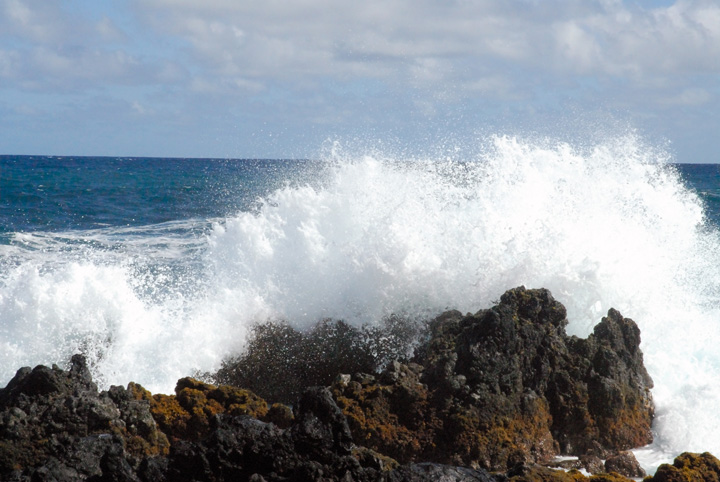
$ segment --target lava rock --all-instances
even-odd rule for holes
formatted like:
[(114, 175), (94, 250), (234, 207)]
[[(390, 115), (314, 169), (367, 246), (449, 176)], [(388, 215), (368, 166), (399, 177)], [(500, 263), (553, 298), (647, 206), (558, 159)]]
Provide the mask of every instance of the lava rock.
[[(133, 480), (130, 476), (145, 457), (167, 453), (168, 439), (158, 430), (147, 403), (135, 401), (122, 387), (113, 387), (110, 392), (99, 392), (91, 377), (84, 356), (74, 355), (68, 371), (56, 367), (21, 368), (4, 389), (0, 389), (0, 477), (21, 481), (32, 480)], [(108, 469), (119, 477), (107, 475)]]
[(419, 463), (406, 465), (385, 475), (382, 481), (391, 482), (436, 482), (440, 481), (445, 482), (496, 482), (496, 479), (489, 473), (481, 469), (474, 469), (430, 463)]
[(641, 466), (632, 452), (628, 451), (623, 451), (612, 455), (606, 459), (604, 466), (606, 472), (614, 472), (632, 478), (643, 478), (647, 475), (645, 471)]
[(546, 462), (559, 453), (598, 456), (647, 444), (652, 440), (650, 428), (654, 412), (650, 389), (653, 383), (643, 365), (639, 331), (634, 322), (612, 309), (586, 340), (565, 334), (566, 310), (546, 289), (530, 290), (520, 287), (506, 292), (493, 308), (466, 315), (454, 310), (443, 313), (429, 324), (429, 340), (417, 349), (413, 364), (391, 363), (381, 377), (359, 374), (339, 378), (332, 387), (335, 398), (347, 417), (355, 439), (372, 449), (395, 458), (402, 463), (426, 461), (504, 471), (517, 465)]
[(673, 464), (663, 464), (659, 466), (654, 476), (645, 479), (646, 482), (677, 482), (716, 481), (720, 480), (720, 460), (711, 454), (706, 452), (701, 454), (685, 452), (675, 458)]
[[(318, 330), (323, 349), (312, 349), (314, 361), (323, 366), (323, 379), (336, 380), (330, 388), (293, 386), (298, 395), (291, 406), (276, 404), (271, 407), (251, 390), (228, 386), (216, 386), (191, 378), (179, 379), (174, 395), (152, 394), (136, 383), (99, 392), (81, 355), (73, 356), (68, 370), (52, 367), (22, 368), (0, 393), (0, 480), (17, 481), (218, 482), (227, 480), (392, 482), (430, 480), (515, 480), (588, 480), (578, 471), (563, 472), (537, 466), (560, 452), (595, 458), (649, 443), (653, 408), (649, 390), (653, 384), (643, 365), (639, 331), (635, 323), (611, 309), (587, 340), (566, 336), (566, 309), (546, 290), (527, 290), (522, 287), (506, 292), (495, 307), (466, 315), (450, 310), (429, 323), (426, 341), (419, 345), (413, 360), (388, 360), (382, 373), (374, 372), (375, 362), (355, 365), (345, 343), (362, 336), (345, 325), (325, 323)], [(658, 471), (657, 480), (693, 480), (694, 474), (711, 477), (720, 465), (710, 454), (689, 455)], [(369, 370), (338, 376), (332, 363), (334, 346), (345, 367), (370, 366)], [(622, 475), (597, 473), (590, 480), (627, 481)], [(613, 460), (605, 469), (620, 470)]]

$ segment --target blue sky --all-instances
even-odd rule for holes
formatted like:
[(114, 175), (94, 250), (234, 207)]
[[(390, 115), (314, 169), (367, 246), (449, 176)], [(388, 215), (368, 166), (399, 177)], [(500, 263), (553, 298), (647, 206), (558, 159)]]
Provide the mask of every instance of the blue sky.
[(259, 1), (233, 0), (62, 0), (0, 0), (0, 154), (293, 158), (318, 156), (328, 141), (392, 145), (420, 154), (453, 144), (470, 144), (490, 134), (540, 135), (573, 141), (604, 131), (636, 130), (652, 144), (668, 145), (677, 162), (720, 162), (720, 3), (708, 0), (652, 1), (644, 0), (370, 0), (363, 2), (328, 0)]

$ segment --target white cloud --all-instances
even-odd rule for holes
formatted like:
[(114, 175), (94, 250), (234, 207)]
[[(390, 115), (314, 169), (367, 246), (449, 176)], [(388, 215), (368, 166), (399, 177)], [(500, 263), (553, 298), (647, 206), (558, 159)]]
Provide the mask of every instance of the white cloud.
[(115, 85), (131, 85), (154, 84), (160, 81), (169, 82), (182, 76), (169, 60), (162, 59), (156, 63), (131, 51), (129, 37), (107, 14), (94, 19), (92, 15), (79, 15), (61, 2), (46, 2), (39, 0), (0, 0), (0, 77), (13, 80), (2, 87), (47, 92), (85, 91), (89, 89), (104, 90)]
[(106, 16), (95, 23), (95, 29), (98, 34), (103, 40), (111, 42), (116, 41), (126, 41), (128, 37), (125, 33), (116, 26), (111, 19)]
[[(331, 0), (258, 1), (216, 0), (134, 0), (127, 2), (0, 0), (0, 93), (66, 95), (56, 105), (103, 95), (127, 111), (174, 119), (182, 112), (190, 125), (223, 111), (234, 126), (238, 118), (290, 124), (309, 129), (313, 125), (354, 127), (360, 120), (373, 127), (381, 116), (384, 125), (404, 129), (408, 118), (422, 122), (464, 116), (478, 122), (497, 117), (563, 111), (563, 103), (620, 110), (653, 119), (672, 110), (706, 109), (718, 102), (716, 79), (720, 71), (720, 3), (713, 0), (642, 1), (628, 0), (369, 0), (360, 3)], [(3, 101), (12, 107), (20, 104), (15, 94)], [(38, 106), (48, 99), (34, 98)]]
[[(0, 38), (16, 38), (12, 48), (4, 45), (4, 56), (0, 58), (0, 75), (34, 77), (53, 73), (55, 85), (83, 80), (124, 83), (129, 81), (170, 82), (190, 73), (206, 82), (216, 81), (221, 91), (234, 84), (241, 90), (275, 82), (305, 86), (308, 80), (323, 78), (341, 81), (360, 78), (379, 79), (390, 85), (437, 89), (448, 83), (472, 96), (490, 89), (477, 89), (478, 80), (525, 70), (560, 78), (567, 75), (602, 76), (635, 80), (720, 72), (720, 5), (710, 0), (680, 0), (669, 6), (645, 8), (618, 0), (477, 1), (399, 0), (369, 0), (365, 2), (340, 2), (328, 0), (241, 2), (230, 0), (134, 0), (132, 8), (154, 35), (176, 45), (155, 60), (127, 47), (132, 38), (109, 15), (81, 18), (64, 9), (62, 3), (33, 0), (0, 0)], [(494, 94), (511, 94), (504, 83)]]
[(39, 42), (50, 42), (62, 37), (65, 33), (61, 22), (56, 21), (63, 16), (58, 3), (54, 2), (31, 2), (20, 0), (1, 0), (0, 5), (0, 26), (4, 35), (14, 35), (27, 40)]
[(17, 69), (18, 59), (19, 55), (13, 51), (4, 50), (0, 50), (0, 77), (8, 79), (15, 77), (17, 73)]
[(565, 56), (578, 71), (622, 77), (637, 78), (668, 75), (682, 75), (703, 72), (720, 72), (720, 5), (704, 1), (681, 0), (668, 7), (660, 7), (649, 10), (631, 9), (618, 2), (608, 4), (603, 12), (567, 20), (566, 27), (581, 31), (583, 35), (577, 38), (579, 45), (587, 55), (576, 55), (573, 63), (573, 56), (577, 51), (567, 50)]
[(569, 66), (570, 70), (575, 70), (581, 73), (589, 73), (597, 69), (602, 61), (602, 51), (598, 42), (593, 34), (574, 21), (557, 25), (555, 34), (556, 42), (557, 55), (561, 60), (564, 65)]
[(566, 0), (503, 2), (498, 1), (454, 2), (395, 0), (339, 3), (326, 0), (239, 2), (224, 0), (191, 1), (147, 0), (133, 5), (153, 28), (183, 39), (191, 45), (195, 61), (204, 66), (208, 74), (249, 79), (259, 82), (274, 80), (293, 82), (299, 79), (324, 76), (340, 80), (361, 76), (399, 85), (410, 81), (414, 86), (434, 89), (448, 82), (467, 87), (468, 94), (477, 93), (476, 78), (465, 78), (468, 72), (477, 73), (478, 68), (467, 64), (486, 64), (485, 77), (504, 65), (554, 75), (592, 75), (635, 80), (657, 76), (686, 75), (693, 72), (720, 72), (720, 5), (704, 0), (680, 0), (672, 6), (645, 9), (616, 0), (575, 1)]
[(713, 96), (705, 89), (701, 88), (688, 88), (677, 94), (661, 100), (663, 104), (671, 105), (690, 106), (699, 106), (707, 104), (713, 100)]

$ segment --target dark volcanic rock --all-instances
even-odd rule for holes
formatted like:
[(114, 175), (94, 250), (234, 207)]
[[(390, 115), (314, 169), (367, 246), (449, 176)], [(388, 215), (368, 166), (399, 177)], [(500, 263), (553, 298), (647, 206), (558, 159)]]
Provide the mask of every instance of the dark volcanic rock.
[(144, 457), (168, 453), (168, 440), (157, 428), (147, 403), (135, 400), (120, 387), (115, 387), (109, 392), (98, 393), (82, 356), (77, 355), (72, 358), (70, 370), (64, 371), (56, 367), (21, 368), (6, 387), (0, 390), (0, 476), (9, 478), (12, 473), (16, 480), (83, 480), (94, 477), (102, 477), (109, 466), (119, 474), (124, 472), (130, 475)]
[(624, 451), (612, 455), (607, 458), (604, 465), (606, 472), (614, 472), (623, 475), (627, 477), (642, 478), (647, 475), (645, 471), (641, 466), (632, 452), (628, 451)]
[(374, 467), (361, 465), (360, 461), (351, 454), (352, 440), (346, 421), (327, 389), (316, 387), (307, 390), (301, 398), (294, 424), (288, 429), (280, 429), (276, 425), (245, 416), (215, 415), (212, 419), (209, 435), (201, 441), (178, 440), (172, 447), (166, 478), (173, 481), (213, 481), (254, 480), (278, 481), (285, 480), (331, 481), (338, 480), (351, 480), (364, 481), (379, 480), (380, 474)]
[(653, 408), (650, 392), (652, 382), (643, 365), (639, 333), (636, 324), (612, 309), (587, 340), (566, 336), (566, 309), (546, 290), (527, 290), (521, 287), (505, 293), (496, 307), (464, 316), (456, 311), (446, 312), (430, 323), (430, 339), (418, 351), (413, 365), (392, 364), (378, 381), (362, 374), (338, 381), (333, 387), (336, 399), (348, 418), (355, 439), (373, 449), (406, 462), (424, 460), (503, 471), (517, 464), (545, 462), (558, 453), (606, 455), (610, 451), (624, 450), (650, 443)]
[[(52, 368), (21, 369), (0, 395), (0, 480), (24, 482), (53, 481), (131, 482), (264, 480), (269, 481), (304, 480), (341, 480), (380, 481), (384, 464), (389, 469), (394, 465), (382, 455), (370, 456), (371, 451), (364, 450), (364, 457), (355, 456), (352, 436), (345, 417), (326, 388), (308, 388), (300, 398), (294, 417), (287, 407), (276, 406), (275, 415), (289, 426), (285, 429), (259, 419), (269, 413), (266, 402), (250, 392), (232, 387), (217, 387), (188, 378), (179, 380), (175, 396), (153, 395), (132, 382), (127, 389), (113, 386), (108, 392), (99, 392), (91, 379), (83, 357), (74, 356), (70, 371)], [(166, 430), (170, 439), (158, 429), (158, 424)]]
[(426, 454), (432, 451), (435, 435), (441, 428), (440, 421), (435, 417), (436, 409), (431, 405), (429, 388), (420, 382), (421, 367), (415, 364), (408, 366), (394, 361), (378, 379), (370, 375), (356, 374), (351, 377), (339, 379), (332, 387), (334, 396), (347, 418), (353, 434), (358, 442), (404, 463), (423, 460)]
[[(643, 366), (638, 326), (612, 309), (586, 341), (565, 335), (565, 309), (545, 290), (516, 289), (506, 292), (497, 306), (468, 316), (452, 310), (436, 318), (428, 327), (428, 340), (419, 347), (412, 362), (390, 361), (382, 373), (333, 374), (333, 356), (339, 356), (341, 367), (366, 367), (378, 363), (364, 357), (385, 342), (362, 343), (359, 352), (349, 342), (367, 335), (342, 324), (325, 323), (303, 344), (312, 356), (308, 367), (322, 366), (322, 378), (336, 378), (331, 388), (302, 386), (312, 375), (290, 389), (298, 395), (292, 406), (269, 404), (250, 390), (227, 386), (215, 386), (190, 378), (179, 379), (174, 395), (153, 395), (135, 383), (98, 392), (82, 356), (74, 355), (69, 371), (54, 367), (22, 368), (0, 393), (0, 480), (17, 481), (217, 482), (233, 480), (272, 481), (480, 481), (587, 480), (581, 473), (557, 471), (537, 466), (561, 451), (586, 456), (602, 456), (649, 442), (653, 409), (649, 391), (652, 383)], [(718, 462), (706, 455), (681, 458), (658, 473), (669, 481), (693, 473), (712, 474)], [(282, 359), (265, 358), (259, 345), (253, 355), (270, 362), (271, 391), (282, 385)], [(591, 480), (628, 480), (616, 474), (597, 474)], [(610, 459), (606, 470), (617, 470), (625, 465)], [(288, 373), (302, 372), (302, 364), (297, 362)], [(265, 348), (272, 346), (272, 337), (262, 341)], [(490, 476), (484, 469), (508, 473)], [(294, 340), (283, 328), (278, 333)], [(243, 365), (245, 375), (253, 366)]]
[(711, 454), (706, 452), (701, 454), (693, 453), (684, 453), (676, 457), (672, 465), (668, 464), (663, 464), (659, 466), (654, 476), (647, 478), (646, 482), (707, 482), (720, 481), (720, 461)]
[(265, 399), (288, 404), (295, 402), (306, 387), (313, 386), (328, 386), (341, 373), (373, 372), (394, 359), (407, 358), (409, 348), (418, 335), (418, 327), (413, 321), (391, 315), (376, 326), (358, 329), (342, 321), (324, 320), (308, 331), (299, 331), (285, 323), (268, 323), (255, 326), (250, 335), (245, 352), (241, 355), (226, 361), (218, 372), (209, 376), (218, 384), (239, 386), (252, 391)]
[[(635, 323), (611, 309), (587, 340), (566, 336), (564, 329), (567, 323), (565, 308), (546, 290), (529, 290), (519, 288), (506, 292), (494, 308), (463, 317), (456, 314), (441, 318), (433, 325), (433, 337), (420, 361), (426, 368), (425, 384), (440, 387), (450, 417), (462, 417), (481, 431), (499, 434), (523, 453), (528, 461), (542, 461), (556, 450), (551, 440), (558, 442), (561, 452), (579, 455), (590, 453), (601, 455), (607, 450), (621, 450), (648, 444), (652, 439), (650, 428), (654, 411), (650, 393), (652, 382), (643, 365), (639, 332)], [(490, 468), (499, 468), (512, 455), (502, 453), (491, 444), (476, 445), (478, 451), (489, 453)]]
[(466, 482), (496, 482), (495, 478), (485, 471), (480, 469), (479, 470), (431, 463), (420, 463), (418, 464), (410, 464), (399, 468), (385, 475), (383, 480), (389, 482)]

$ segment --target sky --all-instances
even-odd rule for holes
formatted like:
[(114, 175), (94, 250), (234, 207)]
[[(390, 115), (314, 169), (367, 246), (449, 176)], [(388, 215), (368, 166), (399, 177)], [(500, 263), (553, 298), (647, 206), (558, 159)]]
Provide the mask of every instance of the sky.
[(720, 3), (713, 0), (365, 0), (262, 0), (0, 0), (0, 154), (255, 158), (313, 158), (333, 143), (383, 145), (420, 153), (477, 142), (492, 134), (539, 136), (579, 142), (602, 131), (635, 132), (651, 144), (665, 147), (677, 162), (720, 162)]

